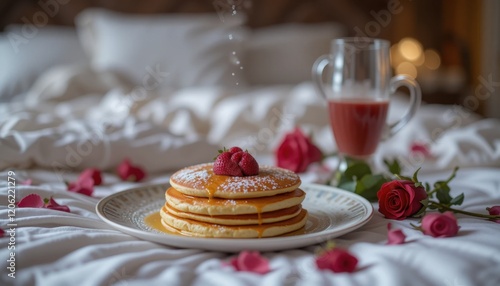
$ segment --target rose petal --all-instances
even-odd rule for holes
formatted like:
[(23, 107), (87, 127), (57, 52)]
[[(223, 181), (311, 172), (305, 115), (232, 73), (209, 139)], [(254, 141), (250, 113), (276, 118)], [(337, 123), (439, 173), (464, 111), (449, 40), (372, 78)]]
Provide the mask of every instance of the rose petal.
[(87, 168), (89, 169), (85, 169), (79, 176), (78, 180), (81, 180), (87, 178), (91, 178), (93, 181), (95, 186), (96, 185), (101, 185), (102, 183), (102, 176), (101, 171), (95, 168)]
[(413, 142), (410, 147), (410, 152), (414, 154), (421, 154), (425, 157), (429, 158), (433, 157), (427, 144), (423, 143), (415, 142)]
[(21, 199), (17, 205), (17, 206), (21, 208), (26, 207), (37, 208), (41, 208), (44, 206), (44, 202), (42, 198), (37, 194), (31, 193), (33, 194), (30, 194)]
[(242, 251), (237, 258), (231, 261), (231, 264), (239, 271), (246, 271), (260, 274), (264, 274), (270, 271), (269, 264), (267, 259), (261, 256), (259, 252), (251, 251)]
[(5, 231), (4, 230), (0, 228), (0, 238), (4, 237), (5, 235)]
[(75, 182), (68, 183), (68, 191), (83, 194), (89, 196), (93, 195), (94, 188), (94, 184), (93, 179), (89, 177), (85, 177), (85, 178), (80, 179)]
[(117, 172), (120, 178), (125, 181), (129, 181), (138, 182), (145, 178), (146, 174), (144, 170), (141, 167), (137, 166), (133, 166), (128, 159), (124, 159), (121, 164), (117, 167)]
[(392, 224), (390, 223), (389, 222), (387, 226), (388, 230), (388, 239), (387, 244), (390, 245), (394, 245), (401, 244), (405, 243), (406, 236), (402, 231), (401, 229), (392, 229)]
[(32, 185), (32, 179), (28, 179), (20, 183), (22, 185), (28, 186)]
[(350, 253), (346, 250), (339, 248), (334, 248), (330, 250), (323, 253), (323, 254), (316, 258), (316, 264), (319, 269), (327, 269), (337, 273), (344, 272), (350, 273), (355, 271), (358, 262), (357, 258)]
[(58, 210), (61, 211), (70, 212), (70, 210), (68, 206), (66, 205), (60, 205), (54, 200), (52, 196), (51, 196), (48, 203), (44, 206), (48, 209)]

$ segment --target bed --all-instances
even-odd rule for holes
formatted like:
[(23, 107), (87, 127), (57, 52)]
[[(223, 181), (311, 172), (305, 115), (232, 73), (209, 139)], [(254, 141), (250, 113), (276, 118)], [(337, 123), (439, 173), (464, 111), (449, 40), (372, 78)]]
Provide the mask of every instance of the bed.
[[(329, 39), (343, 35), (345, 30), (337, 24), (300, 25), (289, 24), (254, 32), (243, 29), (239, 17), (212, 15), (131, 16), (92, 8), (77, 16), (77, 28), (45, 27), (29, 39), (25, 26), (12, 26), (4, 32), (1, 42), (9, 71), (1, 71), (0, 138), (1, 201), (0, 227), (7, 232), (1, 240), (0, 263), (2, 285), (204, 285), (500, 285), (500, 224), (458, 214), (459, 234), (449, 238), (432, 238), (412, 228), (419, 219), (389, 220), (379, 213), (377, 202), (370, 203), (374, 213), (365, 224), (331, 240), (355, 255), (360, 262), (354, 273), (335, 273), (315, 267), (316, 251), (327, 239), (310, 242), (305, 246), (260, 252), (269, 262), (271, 271), (264, 275), (236, 270), (226, 264), (238, 254), (239, 250), (211, 251), (200, 245), (182, 248), (150, 241), (120, 231), (98, 217), (96, 206), (101, 199), (128, 189), (167, 185), (172, 172), (186, 166), (211, 161), (220, 147), (238, 145), (251, 151), (262, 164), (276, 165), (275, 151), (285, 134), (299, 125), (326, 155), (337, 151), (328, 123), (326, 107), (309, 80), (310, 64), (328, 49)], [(414, 119), (401, 132), (380, 145), (375, 157), (376, 168), (383, 169), (383, 158), (398, 158), (408, 173), (420, 168), (420, 180), (432, 182), (448, 177), (455, 166), (461, 167), (451, 185), (453, 195), (465, 194), (462, 210), (486, 213), (486, 208), (500, 204), (500, 120), (481, 117), (460, 106), (423, 104)], [(67, 191), (66, 182), (72, 182), (86, 167), (103, 170), (103, 184), (95, 187), (92, 197)], [(9, 201), (14, 194), (16, 201), (31, 193), (53, 199), (72, 210), (67, 212), (41, 208), (15, 208)], [(334, 171), (335, 160), (330, 158), (300, 174), (303, 184), (325, 185)], [(147, 171), (146, 179), (138, 183), (120, 180), (115, 170), (125, 157)], [(387, 226), (389, 222), (406, 233), (406, 244), (387, 246)], [(407, 99), (403, 94), (393, 97), (390, 109), (391, 121), (401, 115)], [(415, 143), (428, 146), (429, 156), (414, 155), (410, 150)]]

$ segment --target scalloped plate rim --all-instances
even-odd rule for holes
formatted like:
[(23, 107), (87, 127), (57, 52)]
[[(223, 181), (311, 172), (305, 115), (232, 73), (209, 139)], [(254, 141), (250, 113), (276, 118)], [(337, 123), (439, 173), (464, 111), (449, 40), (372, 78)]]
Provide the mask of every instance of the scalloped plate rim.
[[(115, 229), (144, 240), (180, 248), (202, 249), (203, 250), (229, 252), (238, 252), (242, 250), (271, 251), (275, 251), (300, 248), (320, 243), (332, 238), (346, 234), (359, 228), (371, 220), (374, 214), (374, 210), (372, 204), (364, 198), (354, 193), (331, 186), (316, 184), (302, 184), (300, 188), (307, 192), (331, 192), (345, 196), (352, 199), (365, 208), (365, 213), (359, 218), (354, 219), (349, 223), (343, 224), (341, 228), (337, 229), (328, 229), (316, 232), (301, 234), (290, 236), (283, 236), (267, 238), (239, 238), (235, 239), (227, 238), (213, 238), (191, 237), (172, 234), (166, 234), (153, 232), (141, 229), (135, 225), (128, 225), (114, 221), (109, 216), (103, 209), (106, 204), (116, 198), (140, 190), (144, 190), (151, 191), (151, 189), (160, 187), (167, 188), (170, 184), (157, 184), (132, 188), (108, 195), (100, 200), (96, 206), (96, 213), (103, 221)], [(307, 209), (307, 205), (308, 199), (306, 194), (306, 198), (304, 202), (304, 208)]]

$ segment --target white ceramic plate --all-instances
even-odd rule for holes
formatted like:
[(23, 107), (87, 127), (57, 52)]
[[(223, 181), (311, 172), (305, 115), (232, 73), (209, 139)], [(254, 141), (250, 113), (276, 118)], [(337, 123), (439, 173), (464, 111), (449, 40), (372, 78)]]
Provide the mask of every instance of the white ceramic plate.
[(120, 231), (142, 239), (176, 247), (228, 252), (238, 252), (244, 250), (273, 251), (296, 248), (321, 243), (329, 239), (343, 235), (360, 227), (369, 221), (373, 215), (373, 207), (367, 200), (356, 194), (336, 188), (324, 185), (310, 184), (300, 186), (306, 193), (306, 198), (303, 203), (303, 208), (308, 210), (309, 216), (303, 232), (293, 235), (269, 238), (251, 239), (207, 238), (189, 237), (161, 232), (145, 222), (145, 218), (159, 211), (165, 202), (165, 191), (168, 185), (161, 185), (147, 186), (123, 191), (103, 198), (96, 206), (97, 213), (104, 221)]

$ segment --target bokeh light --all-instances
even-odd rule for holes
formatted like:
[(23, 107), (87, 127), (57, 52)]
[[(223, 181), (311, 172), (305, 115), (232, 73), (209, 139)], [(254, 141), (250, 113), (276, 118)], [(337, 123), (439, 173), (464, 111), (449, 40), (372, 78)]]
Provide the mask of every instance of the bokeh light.
[(422, 55), (422, 47), (420, 43), (416, 40), (412, 38), (404, 38), (398, 43), (399, 51), (404, 58), (410, 61), (415, 61), (419, 59)]
[(439, 55), (438, 52), (432, 49), (428, 49), (424, 51), (425, 58), (424, 65), (428, 68), (432, 70), (435, 70), (439, 68), (441, 63), (441, 60)]
[(417, 76), (417, 70), (415, 66), (415, 65), (410, 62), (401, 62), (396, 68), (396, 72), (398, 75), (402, 74), (407, 75), (413, 78), (416, 78)]

